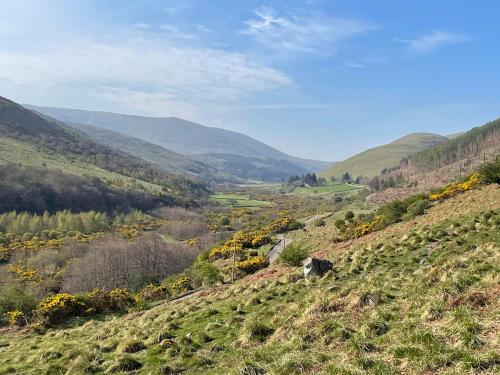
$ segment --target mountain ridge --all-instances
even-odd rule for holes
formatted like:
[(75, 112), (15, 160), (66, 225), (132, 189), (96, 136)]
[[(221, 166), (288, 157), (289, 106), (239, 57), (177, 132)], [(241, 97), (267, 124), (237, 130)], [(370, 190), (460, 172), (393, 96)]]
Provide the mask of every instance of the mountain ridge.
[[(286, 160), (312, 172), (324, 169), (332, 163), (323, 161), (294, 157), (249, 136), (241, 133), (220, 128), (207, 126), (175, 117), (150, 117), (109, 112), (27, 105), (27, 107), (65, 122), (79, 123), (101, 127), (141, 139), (161, 146), (173, 151), (187, 155), (214, 154), (232, 154), (240, 156), (254, 157), (258, 156)], [(161, 133), (157, 132), (160, 127)]]

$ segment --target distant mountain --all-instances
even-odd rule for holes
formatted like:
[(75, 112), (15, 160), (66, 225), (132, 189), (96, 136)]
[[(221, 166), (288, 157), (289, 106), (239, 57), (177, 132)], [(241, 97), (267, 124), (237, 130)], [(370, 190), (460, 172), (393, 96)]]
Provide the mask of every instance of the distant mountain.
[(214, 154), (229, 154), (253, 158), (284, 160), (308, 171), (319, 171), (328, 167), (331, 163), (294, 157), (286, 154), (274, 148), (243, 134), (218, 128), (209, 127), (174, 117), (157, 118), (93, 111), (33, 106), (26, 106), (32, 109), (65, 122), (77, 123), (91, 125), (111, 130), (147, 141), (178, 153), (189, 155)]
[(90, 125), (73, 123), (65, 123), (73, 128), (84, 133), (98, 143), (126, 152), (131, 155), (141, 158), (159, 166), (169, 172), (183, 174), (191, 174), (209, 180), (224, 179), (218, 173), (216, 169), (200, 161), (198, 161), (162, 147), (137, 138), (106, 129)]
[(280, 181), (292, 175), (302, 175), (310, 171), (288, 161), (269, 158), (256, 158), (227, 154), (221, 154), (183, 155), (143, 140), (106, 129), (90, 125), (71, 123), (65, 123), (82, 132), (97, 142), (123, 151), (151, 162), (170, 172), (197, 176), (211, 182), (243, 182), (243, 180), (270, 181)]
[(278, 182), (291, 176), (307, 174), (309, 170), (296, 165), (286, 160), (269, 158), (255, 158), (229, 154), (214, 153), (214, 154), (193, 155), (192, 157), (201, 161), (213, 167), (222, 172), (248, 180), (265, 181), (273, 181)]
[(327, 178), (333, 176), (340, 177), (343, 173), (348, 172), (352, 177), (363, 176), (372, 177), (379, 174), (383, 169), (398, 166), (401, 160), (411, 154), (431, 147), (437, 144), (447, 141), (448, 138), (440, 135), (429, 133), (412, 133), (388, 144), (373, 148), (353, 156), (332, 166), (319, 174)]
[[(122, 196), (126, 200), (123, 191), (133, 191), (140, 196), (141, 201), (155, 200), (159, 198), (166, 203), (170, 202), (185, 203), (196, 197), (207, 194), (207, 186), (200, 181), (171, 173), (145, 160), (107, 146), (95, 142), (84, 134), (57, 120), (41, 115), (5, 98), (0, 97), (0, 165), (9, 167), (1, 172), (16, 177), (17, 181), (1, 181), (5, 184), (4, 189), (13, 189), (12, 196), (17, 196), (20, 200), (24, 196), (35, 195), (33, 190), (44, 191), (43, 198), (51, 200), (55, 204), (61, 192), (70, 187), (58, 188), (56, 178), (65, 185), (77, 180), (65, 175), (75, 175), (84, 177), (74, 189), (83, 189), (85, 184), (89, 186), (84, 190), (96, 199), (101, 199), (104, 206), (106, 199), (114, 197), (111, 201), (119, 201), (116, 196)], [(55, 169), (61, 171), (62, 175), (54, 173)], [(154, 193), (154, 198), (146, 194)], [(111, 191), (106, 185), (112, 186)], [(25, 167), (33, 169), (28, 171)]]

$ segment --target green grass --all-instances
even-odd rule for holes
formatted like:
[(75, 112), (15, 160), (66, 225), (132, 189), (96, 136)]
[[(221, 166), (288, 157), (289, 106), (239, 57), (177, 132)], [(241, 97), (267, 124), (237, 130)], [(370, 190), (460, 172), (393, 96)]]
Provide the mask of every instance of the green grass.
[(105, 170), (94, 165), (80, 161), (71, 160), (62, 155), (43, 150), (33, 145), (6, 137), (0, 137), (0, 164), (11, 163), (39, 167), (45, 167), (62, 170), (67, 173), (82, 176), (95, 176), (101, 178), (113, 185), (120, 187), (124, 187), (154, 193), (158, 193), (163, 190), (160, 186), (147, 182), (137, 180), (127, 176)]
[(365, 176), (372, 177), (379, 174), (384, 168), (388, 168), (399, 165), (399, 162), (405, 157), (413, 153), (420, 151), (447, 140), (445, 137), (436, 134), (424, 133), (413, 133), (388, 144), (376, 147), (357, 154), (345, 160), (335, 164), (320, 174), (323, 177), (328, 178), (332, 176), (339, 177), (347, 171), (354, 179), (358, 176)]
[(301, 187), (294, 190), (293, 193), (300, 196), (325, 196), (337, 193), (346, 192), (350, 192), (359, 190), (363, 188), (363, 186), (353, 184), (335, 183), (329, 183), (325, 185), (317, 187)]
[[(384, 231), (374, 240), (365, 239), (339, 251), (333, 245), (327, 257), (333, 261), (335, 269), (321, 278), (303, 279), (301, 268), (274, 267), (261, 273), (258, 278), (243, 279), (235, 284), (222, 286), (201, 295), (120, 316), (98, 319), (78, 318), (64, 326), (41, 332), (4, 332), (0, 340), (0, 374), (104, 373), (116, 370), (135, 370), (141, 374), (159, 374), (180, 371), (184, 374), (320, 374), (493, 374), (498, 372), (500, 364), (496, 335), (499, 306), (497, 297), (500, 235), (500, 210), (488, 211), (488, 206), (483, 211), (433, 223), (414, 225), (410, 230), (396, 226)], [(135, 348), (132, 352), (123, 350), (132, 342)]]
[(250, 197), (237, 194), (215, 193), (210, 198), (220, 204), (224, 206), (232, 206), (234, 201), (234, 207), (243, 208), (257, 208), (268, 207), (272, 206), (272, 203), (264, 201), (250, 199)]

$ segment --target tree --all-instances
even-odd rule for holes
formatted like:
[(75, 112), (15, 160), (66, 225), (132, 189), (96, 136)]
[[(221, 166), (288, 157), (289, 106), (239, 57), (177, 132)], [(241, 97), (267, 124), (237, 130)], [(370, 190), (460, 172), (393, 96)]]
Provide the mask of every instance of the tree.
[(352, 178), (350, 174), (346, 171), (342, 176), (341, 181), (345, 183), (348, 183), (352, 181)]
[(345, 215), (345, 220), (349, 221), (353, 220), (355, 216), (353, 212), (351, 211), (347, 211)]

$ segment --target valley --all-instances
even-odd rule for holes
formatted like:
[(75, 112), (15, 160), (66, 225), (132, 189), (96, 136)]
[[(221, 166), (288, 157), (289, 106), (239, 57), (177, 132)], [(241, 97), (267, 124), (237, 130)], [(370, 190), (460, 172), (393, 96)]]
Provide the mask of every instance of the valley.
[[(500, 198), (499, 124), (497, 120), (451, 138), (426, 134), (413, 135), (336, 164), (341, 174), (327, 176), (331, 169), (318, 174), (287, 159), (221, 154), (184, 155), (140, 138), (96, 126), (60, 122), (2, 98), (0, 109), (0, 170), (5, 177), (0, 184), (0, 374), (112, 373), (165, 374), (299, 374), (303, 373), (360, 374), (494, 373), (499, 365), (497, 332)], [(316, 276), (305, 276), (303, 263), (308, 256), (329, 264), (331, 269)], [(365, 168), (356, 178), (357, 164)]]

